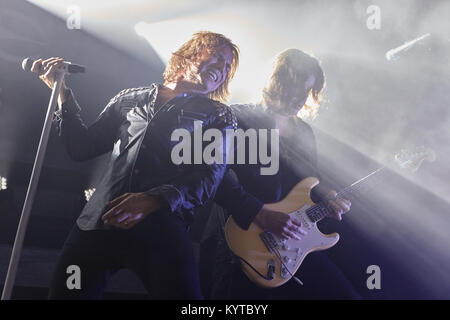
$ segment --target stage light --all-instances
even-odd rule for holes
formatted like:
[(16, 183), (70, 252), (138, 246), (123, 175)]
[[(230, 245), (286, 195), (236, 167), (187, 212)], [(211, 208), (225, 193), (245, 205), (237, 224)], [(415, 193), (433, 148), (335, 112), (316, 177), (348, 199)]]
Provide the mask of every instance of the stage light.
[[(287, 46), (279, 39), (280, 46), (271, 45), (267, 48), (264, 41), (264, 32), (254, 31), (265, 29), (258, 22), (254, 25), (241, 15), (232, 11), (228, 12), (210, 12), (149, 23), (142, 21), (135, 24), (134, 29), (136, 34), (146, 39), (155, 50), (163, 62), (167, 63), (173, 51), (186, 41), (196, 32), (200, 30), (207, 30), (224, 34), (231, 39), (240, 49), (240, 61), (239, 69), (230, 85), (231, 94), (228, 101), (229, 104), (246, 102), (247, 103), (256, 103), (260, 101), (262, 89), (270, 75), (272, 68), (271, 62), (273, 56)], [(233, 19), (233, 24), (228, 23)], [(238, 7), (232, 10), (240, 10)]]
[(84, 193), (86, 201), (90, 201), (89, 200), (95, 191), (97, 189), (93, 188), (89, 188), (91, 189), (84, 190)]
[(6, 190), (7, 188), (7, 179), (5, 177), (1, 177), (0, 175), (0, 190)]

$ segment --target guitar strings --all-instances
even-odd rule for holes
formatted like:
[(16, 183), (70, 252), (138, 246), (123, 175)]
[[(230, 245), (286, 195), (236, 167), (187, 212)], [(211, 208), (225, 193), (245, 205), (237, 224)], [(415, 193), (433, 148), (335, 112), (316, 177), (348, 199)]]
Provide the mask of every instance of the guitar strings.
[[(343, 197), (348, 198), (351, 196), (355, 196), (361, 189), (365, 187), (368, 182), (372, 181), (373, 177), (378, 176), (375, 174), (384, 171), (387, 167), (381, 167), (364, 177), (350, 185), (346, 187), (337, 193), (337, 197)], [(317, 204), (306, 210), (306, 213), (313, 222), (317, 222), (325, 217), (329, 214), (328, 206), (324, 202)]]

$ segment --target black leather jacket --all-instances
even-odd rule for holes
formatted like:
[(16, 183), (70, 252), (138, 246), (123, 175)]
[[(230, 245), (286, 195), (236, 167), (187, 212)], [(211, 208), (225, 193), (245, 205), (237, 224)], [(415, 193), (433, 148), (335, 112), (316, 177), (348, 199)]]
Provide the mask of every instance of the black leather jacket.
[(181, 94), (168, 102), (157, 111), (154, 106), (159, 86), (154, 84), (148, 87), (136, 88), (123, 90), (111, 100), (95, 122), (89, 127), (85, 126), (79, 114), (80, 109), (71, 91), (55, 118), (59, 134), (63, 139), (68, 152), (71, 158), (78, 161), (87, 160), (111, 151), (111, 158), (101, 181), (76, 222), (82, 230), (106, 229), (101, 220), (101, 216), (108, 210), (107, 203), (113, 199), (127, 192), (145, 192), (150, 195), (159, 195), (168, 203), (167, 210), (179, 215), (188, 223), (192, 222), (193, 209), (212, 199), (226, 169), (226, 164), (187, 164), (175, 165), (171, 159), (172, 148), (178, 141), (171, 142), (171, 135), (174, 129), (183, 128), (193, 133), (194, 121), (203, 121), (202, 125), (203, 131), (209, 128), (218, 128), (225, 138), (225, 130), (235, 128), (236, 124), (235, 119), (227, 106), (199, 94)]

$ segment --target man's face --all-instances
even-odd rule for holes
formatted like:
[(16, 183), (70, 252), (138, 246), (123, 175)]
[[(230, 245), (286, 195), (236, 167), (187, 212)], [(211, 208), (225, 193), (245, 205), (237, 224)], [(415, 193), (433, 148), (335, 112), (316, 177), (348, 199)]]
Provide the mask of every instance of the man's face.
[(286, 115), (293, 116), (291, 115), (296, 115), (305, 104), (311, 90), (315, 83), (315, 79), (314, 75), (309, 75), (307, 79), (297, 87), (295, 89), (294, 93), (286, 99), (286, 104), (282, 108), (282, 112)]
[(231, 48), (226, 45), (219, 47), (211, 53), (205, 51), (196, 62), (190, 63), (188, 72), (186, 74), (185, 79), (192, 83), (196, 92), (207, 94), (214, 91), (222, 85), (226, 79), (231, 68), (231, 65), (233, 61), (233, 56)]

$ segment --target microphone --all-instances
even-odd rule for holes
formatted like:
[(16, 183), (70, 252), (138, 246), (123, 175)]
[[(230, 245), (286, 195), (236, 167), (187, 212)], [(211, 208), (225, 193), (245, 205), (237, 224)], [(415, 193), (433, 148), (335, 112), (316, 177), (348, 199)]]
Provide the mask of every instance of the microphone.
[(429, 33), (407, 42), (400, 46), (390, 50), (386, 52), (385, 56), (388, 61), (395, 60), (396, 60), (402, 55), (413, 47), (419, 43), (423, 43), (426, 39), (430, 37), (430, 33)]
[[(73, 64), (70, 62), (65, 61), (64, 63), (63, 61), (63, 65), (65, 65), (68, 73), (70, 74), (77, 73), (84, 73), (85, 71), (85, 67), (81, 65)], [(35, 60), (34, 60), (30, 58), (25, 58), (22, 63), (22, 69), (25, 71), (31, 71), (31, 68)]]

